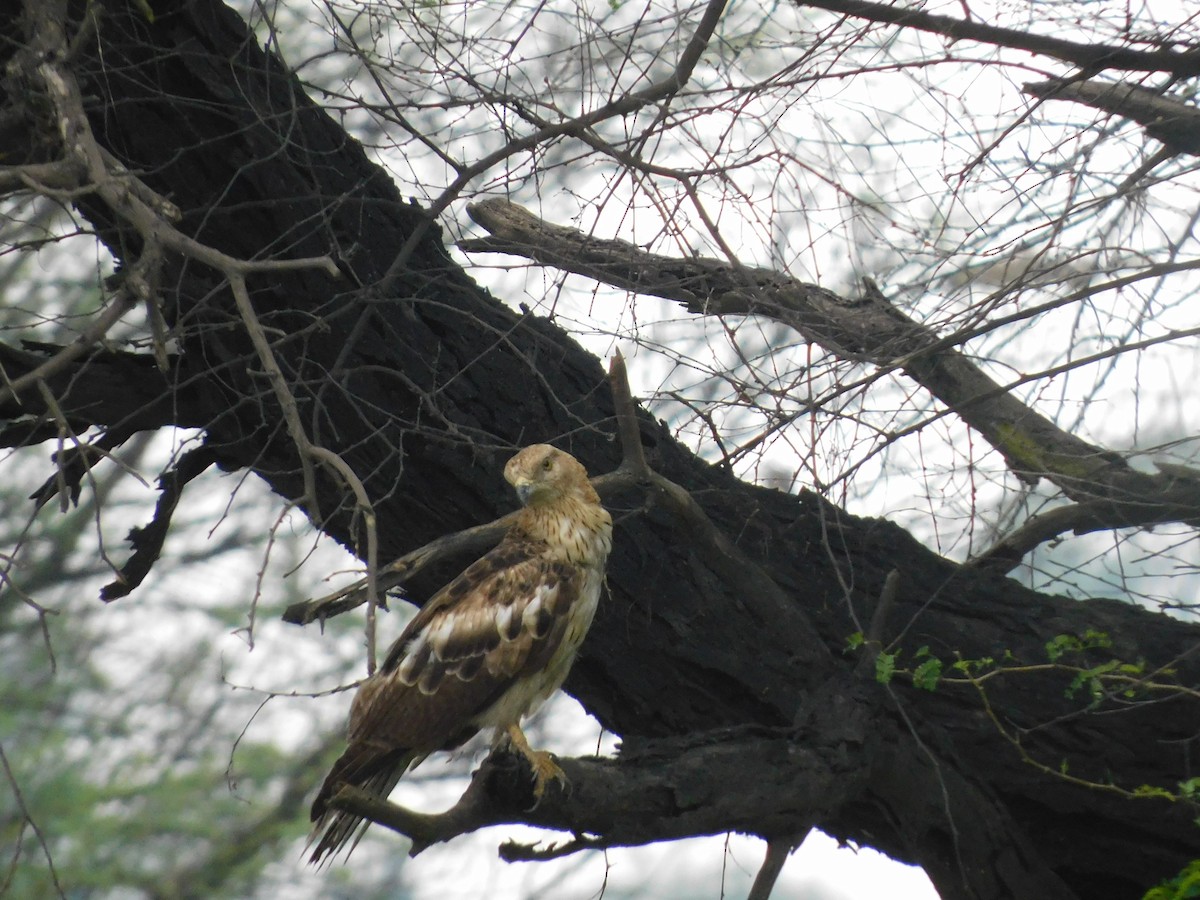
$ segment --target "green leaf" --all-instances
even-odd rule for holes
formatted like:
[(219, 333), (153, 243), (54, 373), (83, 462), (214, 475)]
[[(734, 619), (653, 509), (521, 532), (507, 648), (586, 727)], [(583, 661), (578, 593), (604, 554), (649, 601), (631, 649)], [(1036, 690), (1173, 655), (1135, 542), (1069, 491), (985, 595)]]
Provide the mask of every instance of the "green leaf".
[(1194, 777), (1179, 783), (1179, 791), (1182, 797), (1188, 799), (1196, 799), (1200, 792), (1200, 777)]
[(1134, 795), (1140, 798), (1159, 798), (1173, 801), (1177, 798), (1170, 792), (1162, 787), (1146, 784), (1137, 787), (1134, 791)]
[(913, 672), (913, 683), (915, 687), (931, 692), (935, 690), (942, 674), (943, 665), (940, 659), (930, 658), (919, 665)]
[(995, 661), (993, 657), (982, 657), (977, 659), (959, 659), (952, 664), (953, 669), (969, 675), (990, 669), (994, 665)]
[(1046, 649), (1047, 655), (1050, 661), (1057, 661), (1064, 655), (1069, 652), (1075, 652), (1079, 650), (1081, 645), (1078, 639), (1073, 636), (1064, 634), (1060, 634), (1055, 637), (1046, 644)]
[(876, 680), (882, 684), (889, 684), (895, 674), (896, 662), (898, 654), (881, 652), (876, 659), (875, 670), (876, 668)]
[(1143, 900), (1195, 900), (1200, 897), (1200, 860), (1193, 860), (1175, 877), (1156, 886), (1144, 894)]

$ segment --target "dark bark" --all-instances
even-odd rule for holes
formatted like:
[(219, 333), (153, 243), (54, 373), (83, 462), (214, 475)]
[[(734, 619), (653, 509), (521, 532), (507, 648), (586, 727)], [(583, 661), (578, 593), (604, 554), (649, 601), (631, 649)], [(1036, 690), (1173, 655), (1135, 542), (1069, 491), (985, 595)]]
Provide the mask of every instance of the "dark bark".
[[(1200, 725), (1200, 702), (1183, 693), (1160, 699), (1066, 696), (1069, 675), (1051, 672), (1004, 675), (987, 684), (988, 716), (978, 690), (965, 685), (919, 691), (898, 678), (885, 688), (858, 672), (846, 638), (870, 624), (888, 572), (899, 570), (899, 587), (881, 634), (904, 663), (924, 644), (940, 657), (1045, 662), (1045, 642), (1062, 633), (1107, 632), (1114, 647), (1088, 655), (1166, 666), (1183, 686), (1200, 683), (1199, 629), (1117, 602), (1058, 599), (942, 560), (887, 521), (854, 518), (808, 492), (797, 497), (744, 484), (698, 460), (643, 414), (640, 437), (652, 468), (689, 491), (718, 529), (774, 583), (774, 590), (748, 590), (727, 554), (696, 543), (674, 507), (646, 489), (626, 486), (605, 495), (617, 524), (606, 600), (567, 687), (607, 727), (637, 744), (657, 738), (671, 790), (690, 790), (709, 806), (705, 830), (742, 829), (773, 837), (811, 825), (926, 867), (944, 897), (1132, 897), (1183, 866), (1200, 842), (1186, 804), (1130, 799), (1055, 778), (1031, 766), (999, 729), (1020, 737), (1025, 754), (1083, 780), (1171, 789), (1192, 773), (1189, 756)], [(154, 3), (155, 21), (113, 4), (73, 62), (88, 98), (90, 123), (106, 149), (182, 211), (181, 231), (240, 259), (334, 256), (341, 278), (310, 270), (249, 277), (253, 300), (313, 442), (338, 452), (362, 480), (374, 505), (386, 559), (511, 509), (498, 470), (516, 446), (548, 439), (573, 452), (597, 475), (620, 463), (611, 401), (601, 367), (550, 321), (510, 311), (477, 287), (447, 255), (438, 230), (302, 92), (278, 62), (261, 54), (234, 15), (213, 0), (188, 3)], [(288, 499), (303, 493), (300, 463), (221, 275), (172, 255), (160, 280), (164, 316), (181, 349), (165, 383), (171, 412), (181, 423), (204, 423), (212, 457), (228, 468), (250, 468)], [(74, 422), (124, 429), (139, 411), (79, 376), (106, 356), (74, 364), (55, 388), (58, 406)], [(360, 545), (352, 497), (330, 476), (319, 477), (318, 525), (353, 548)], [(79, 204), (119, 260), (136, 260), (141, 241), (95, 196)], [(739, 767), (745, 777), (796, 793), (757, 818), (720, 779)], [(52, 134), (9, 77), (2, 100)], [(707, 747), (725, 762), (681, 771), (695, 746)], [(637, 767), (600, 765), (605, 777), (636, 786)], [(806, 771), (822, 790), (801, 789), (788, 760), (812, 760)], [(408, 586), (416, 597), (439, 582), (454, 561)], [(582, 762), (568, 809), (592, 789)], [(13, 149), (15, 159), (36, 158), (49, 138)], [(25, 412), (44, 410), (33, 392), (22, 396)], [(15, 22), (18, 6), (3, 1), (4, 22)]]

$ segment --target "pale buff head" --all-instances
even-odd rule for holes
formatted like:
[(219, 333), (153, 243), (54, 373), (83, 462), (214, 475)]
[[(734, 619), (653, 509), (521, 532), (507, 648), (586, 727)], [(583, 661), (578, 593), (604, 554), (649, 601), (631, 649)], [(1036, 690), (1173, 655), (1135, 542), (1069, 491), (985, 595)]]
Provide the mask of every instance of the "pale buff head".
[(589, 482), (586, 470), (572, 455), (546, 444), (535, 444), (522, 449), (505, 465), (504, 478), (514, 487), (523, 504), (527, 506), (538, 506), (569, 497), (589, 503), (598, 503), (599, 499)]

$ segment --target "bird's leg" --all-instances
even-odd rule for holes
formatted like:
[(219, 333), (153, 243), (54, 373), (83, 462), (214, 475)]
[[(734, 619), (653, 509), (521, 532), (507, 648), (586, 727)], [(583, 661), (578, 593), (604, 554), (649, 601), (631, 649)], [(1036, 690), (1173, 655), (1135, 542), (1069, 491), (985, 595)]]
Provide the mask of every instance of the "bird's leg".
[(564, 772), (554, 760), (553, 755), (547, 751), (540, 751), (532, 749), (518, 724), (513, 724), (506, 729), (504, 735), (511, 747), (528, 761), (533, 773), (534, 787), (533, 791), (535, 800), (540, 802), (549, 781), (558, 781), (564, 790), (569, 790), (570, 784)]

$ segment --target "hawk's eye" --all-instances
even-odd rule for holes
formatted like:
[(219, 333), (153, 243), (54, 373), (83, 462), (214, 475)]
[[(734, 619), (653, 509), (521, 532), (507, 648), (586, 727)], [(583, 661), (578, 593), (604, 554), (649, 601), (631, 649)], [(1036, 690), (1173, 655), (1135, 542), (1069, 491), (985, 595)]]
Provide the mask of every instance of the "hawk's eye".
[(550, 471), (553, 467), (553, 460), (551, 457), (547, 457), (542, 464), (542, 468), (546, 471)]

